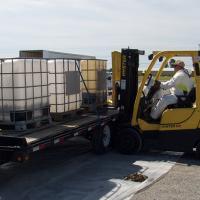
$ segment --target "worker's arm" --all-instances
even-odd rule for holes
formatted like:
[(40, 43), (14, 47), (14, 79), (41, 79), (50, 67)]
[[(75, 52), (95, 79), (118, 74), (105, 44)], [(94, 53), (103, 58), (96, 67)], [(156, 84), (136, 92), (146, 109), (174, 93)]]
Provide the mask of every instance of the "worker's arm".
[(171, 88), (175, 86), (176, 84), (176, 79), (177, 78), (173, 77), (168, 81), (162, 83), (161, 81), (160, 88), (166, 90)]

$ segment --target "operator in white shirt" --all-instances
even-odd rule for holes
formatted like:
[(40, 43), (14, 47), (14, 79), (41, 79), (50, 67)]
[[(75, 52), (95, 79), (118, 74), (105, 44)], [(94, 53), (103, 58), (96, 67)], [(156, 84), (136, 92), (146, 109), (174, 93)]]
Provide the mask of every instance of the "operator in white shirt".
[(191, 78), (189, 73), (187, 69), (184, 68), (185, 65), (183, 61), (178, 60), (171, 64), (171, 66), (175, 68), (174, 69), (175, 73), (173, 77), (168, 81), (161, 83), (160, 84), (160, 89), (166, 90), (170, 91), (166, 94), (167, 92), (162, 93), (164, 94), (154, 106), (152, 107), (150, 115), (152, 119), (158, 119), (166, 108), (167, 108), (167, 106), (172, 104), (176, 104), (178, 100), (177, 96), (187, 95), (191, 90), (194, 86), (193, 80)]

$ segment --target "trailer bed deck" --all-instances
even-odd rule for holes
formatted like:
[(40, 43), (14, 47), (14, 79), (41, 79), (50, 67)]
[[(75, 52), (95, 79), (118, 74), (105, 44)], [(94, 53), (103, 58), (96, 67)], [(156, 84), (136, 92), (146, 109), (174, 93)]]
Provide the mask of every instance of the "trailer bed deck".
[(0, 132), (0, 150), (7, 151), (7, 150), (12, 151), (19, 151), (34, 152), (59, 143), (63, 143), (66, 139), (90, 133), (92, 133), (92, 130), (96, 130), (100, 127), (104, 126), (105, 124), (112, 123), (118, 118), (119, 111), (115, 109), (109, 109), (105, 112), (100, 114), (90, 113), (83, 114), (78, 116), (77, 118), (70, 121), (62, 122), (53, 122), (52, 126), (44, 127), (39, 129), (23, 132), (3, 131)]
[[(81, 115), (79, 118), (79, 119), (74, 120), (63, 123), (55, 123), (50, 127), (47, 129), (43, 129), (39, 131), (30, 133), (25, 135), (26, 140), (28, 144), (30, 144), (36, 142), (41, 139), (44, 138), (50, 137), (55, 135), (55, 133), (57, 134), (61, 134), (63, 133), (81, 129), (82, 128), (86, 126), (93, 125), (94, 122), (96, 126), (96, 124), (97, 122), (109, 117), (112, 117), (115, 112), (108, 112), (107, 115), (102, 115), (98, 116), (93, 114), (89, 114)], [(92, 129), (92, 126), (91, 127)]]

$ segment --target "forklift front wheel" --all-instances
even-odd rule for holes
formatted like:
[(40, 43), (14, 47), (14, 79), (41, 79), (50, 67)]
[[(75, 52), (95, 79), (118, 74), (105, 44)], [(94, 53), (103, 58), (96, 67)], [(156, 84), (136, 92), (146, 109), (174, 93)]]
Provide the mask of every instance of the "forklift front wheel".
[(109, 125), (106, 125), (104, 126), (98, 130), (96, 130), (93, 134), (92, 143), (93, 149), (96, 154), (102, 154), (106, 152), (109, 148), (111, 144), (111, 129)]
[(136, 153), (140, 151), (142, 147), (142, 139), (140, 135), (137, 130), (129, 128), (124, 128), (126, 129), (121, 130), (119, 135), (117, 145), (120, 152), (120, 153), (127, 154), (132, 154)]

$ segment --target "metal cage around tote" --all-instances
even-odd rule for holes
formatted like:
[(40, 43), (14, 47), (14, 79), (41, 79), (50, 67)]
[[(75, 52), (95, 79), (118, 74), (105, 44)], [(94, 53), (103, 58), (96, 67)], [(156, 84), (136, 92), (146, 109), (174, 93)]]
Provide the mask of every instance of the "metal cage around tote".
[(49, 113), (49, 109), (48, 72), (48, 65), (47, 60), (43, 59), (34, 59), (12, 58), (7, 58), (5, 59), (0, 59), (0, 126), (3, 127), (9, 125), (14, 127), (14, 129), (21, 130), (26, 130), (30, 126), (38, 126), (42, 122), (46, 120), (49, 122), (50, 117)]

